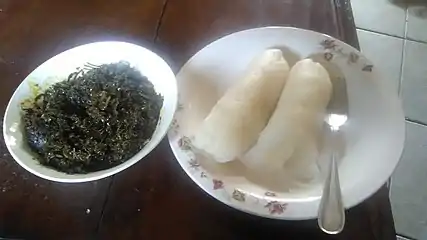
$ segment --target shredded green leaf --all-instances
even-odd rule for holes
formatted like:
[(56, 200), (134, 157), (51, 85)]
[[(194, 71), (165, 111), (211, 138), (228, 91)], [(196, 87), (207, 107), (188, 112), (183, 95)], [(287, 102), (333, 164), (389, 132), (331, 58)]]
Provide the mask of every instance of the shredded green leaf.
[(155, 130), (160, 117), (160, 112), (163, 102), (163, 97), (155, 92), (154, 87), (150, 81), (137, 70), (132, 68), (126, 61), (98, 66), (90, 64), (69, 75), (68, 80), (54, 84), (31, 100), (33, 104), (25, 104), (21, 105), (23, 112), (22, 117), (28, 144), (33, 151), (37, 153), (40, 163), (66, 173), (87, 173), (107, 169), (122, 163), (140, 151), (151, 138)]

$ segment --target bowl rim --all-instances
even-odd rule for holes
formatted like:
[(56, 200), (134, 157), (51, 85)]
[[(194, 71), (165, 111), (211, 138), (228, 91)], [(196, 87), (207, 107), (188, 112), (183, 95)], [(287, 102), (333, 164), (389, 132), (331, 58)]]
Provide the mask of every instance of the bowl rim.
[[(17, 87), (10, 98), (3, 116), (3, 136), (7, 149), (15, 161), (22, 167), (29, 172), (41, 178), (55, 182), (68, 183), (78, 183), (94, 181), (114, 175), (130, 167), (140, 161), (155, 149), (166, 135), (171, 124), (178, 105), (178, 87), (176, 79), (176, 76), (171, 67), (160, 55), (145, 47), (133, 43), (122, 41), (96, 41), (93, 42), (82, 44), (65, 50), (49, 58), (35, 68), (28, 74), (26, 76)], [(157, 133), (158, 139), (153, 142), (151, 137), (150, 140), (154, 143), (151, 145), (146, 144), (143, 148), (130, 158), (118, 165), (98, 171), (81, 174), (68, 174), (40, 164), (41, 167), (52, 170), (62, 175), (68, 175), (79, 176), (75, 178), (66, 178), (49, 176), (38, 171), (24, 163), (15, 153), (12, 149), (8, 139), (7, 138), (8, 134), (6, 129), (9, 127), (6, 120), (12, 108), (12, 100), (15, 99), (18, 91), (22, 85), (28, 83), (28, 77), (40, 67), (53, 58), (66, 52), (75, 50), (75, 49), (92, 45), (96, 45), (99, 44), (123, 44), (142, 49), (157, 57), (167, 68), (168, 73), (172, 78), (173, 85), (168, 87), (172, 87), (175, 89), (173, 97), (172, 108), (172, 118), (167, 122), (163, 132), (158, 132), (158, 127), (153, 134), (152, 137)], [(161, 116), (160, 114), (157, 127), (159, 125)], [(94, 176), (87, 177), (87, 175), (92, 175)], [(146, 150), (145, 154), (141, 153)]]

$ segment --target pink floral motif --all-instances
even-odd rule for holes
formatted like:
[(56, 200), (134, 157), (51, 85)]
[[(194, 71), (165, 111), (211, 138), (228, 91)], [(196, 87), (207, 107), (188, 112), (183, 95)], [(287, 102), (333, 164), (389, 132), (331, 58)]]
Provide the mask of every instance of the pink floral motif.
[(335, 50), (335, 49), (337, 46), (335, 42), (335, 40), (331, 39), (326, 39), (322, 41), (321, 41), (320, 45), (321, 43), (321, 45), (325, 50), (330, 49)]
[[(352, 52), (348, 53), (344, 52), (342, 47), (338, 47), (340, 46), (332, 39), (325, 39), (320, 42), (320, 44), (326, 52), (325, 51), (324, 56), (325, 60), (330, 61), (332, 60), (334, 56), (340, 56), (348, 59), (347, 60), (348, 64), (353, 64), (358, 62), (360, 58), (360, 57), (357, 52)], [(364, 71), (371, 71), (365, 66), (363, 70)]]
[(179, 125), (177, 119), (174, 118), (172, 121), (170, 128), (170, 130), (172, 130), (176, 133), (177, 133), (179, 129)]
[(191, 150), (191, 142), (190, 138), (189, 138), (185, 136), (181, 137), (178, 141), (178, 146), (183, 150)]
[(273, 197), (277, 196), (276, 193), (268, 191), (266, 193), (265, 191), (265, 196), (268, 196)]
[(241, 202), (245, 202), (245, 193), (242, 192), (236, 189), (235, 189), (232, 194), (233, 199), (234, 199)]
[(190, 168), (192, 168), (196, 170), (199, 170), (200, 165), (196, 159), (190, 159), (188, 162), (190, 166)]
[(329, 61), (332, 60), (333, 56), (333, 54), (329, 52), (325, 52), (324, 55), (325, 60)]
[(287, 204), (285, 203), (281, 203), (276, 201), (272, 201), (270, 202), (263, 207), (268, 208), (270, 214), (281, 214), (286, 210)]
[(223, 181), (215, 179), (213, 179), (213, 189), (215, 190), (224, 188), (224, 184)]

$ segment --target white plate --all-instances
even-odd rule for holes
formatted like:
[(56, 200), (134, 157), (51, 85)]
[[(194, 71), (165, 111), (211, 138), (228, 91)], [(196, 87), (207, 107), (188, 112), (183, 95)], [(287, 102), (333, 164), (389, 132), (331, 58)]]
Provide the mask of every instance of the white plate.
[(282, 27), (268, 27), (247, 30), (228, 35), (208, 45), (192, 57), (183, 67), (177, 76), (178, 86), (180, 95), (178, 109), (169, 135), (170, 143), (177, 160), (193, 181), (205, 191), (223, 203), (249, 213), (265, 217), (291, 220), (316, 218), (321, 192), (321, 184), (299, 191), (287, 191), (274, 192), (261, 185), (249, 181), (239, 173), (238, 164), (213, 164), (197, 158), (191, 150), (189, 136), (196, 131), (197, 127), (223, 93), (242, 73), (250, 61), (258, 54), (267, 48), (278, 47), (284, 50), (285, 56), (291, 65), (299, 59), (315, 54), (324, 58), (339, 67), (346, 79), (349, 104), (349, 119), (344, 136), (346, 144), (345, 154), (340, 163), (339, 169), (343, 198), (346, 208), (356, 205), (371, 195), (385, 183), (392, 173), (400, 158), (404, 141), (404, 117), (399, 99), (391, 81), (382, 77), (371, 63), (358, 51), (345, 43), (323, 34), (301, 29)]
[[(177, 104), (177, 93), (176, 80), (174, 74), (166, 62), (156, 54), (145, 48), (131, 43), (110, 41), (112, 42), (96, 42), (76, 47), (63, 52), (49, 59), (38, 67), (25, 78), (15, 91), (10, 100), (4, 116), (3, 131), (6, 145), (13, 158), (24, 168), (30, 172), (42, 178), (59, 182), (82, 182), (91, 181), (107, 177), (119, 172), (133, 165), (144, 157), (155, 148), (166, 134), (172, 121)], [(132, 66), (136, 68), (152, 82), (156, 91), (161, 94), (164, 98), (163, 104), (160, 115), (160, 120), (152, 137), (148, 143), (135, 155), (123, 163), (111, 168), (86, 174), (67, 174), (42, 165), (35, 159), (34, 154), (27, 146), (22, 133), (23, 127), (21, 121), (21, 105), (22, 101), (32, 96), (30, 84), (37, 84), (43, 87), (47, 87), (56, 82), (66, 80), (69, 74), (89, 63), (97, 65), (119, 62), (120, 61), (127, 61)]]

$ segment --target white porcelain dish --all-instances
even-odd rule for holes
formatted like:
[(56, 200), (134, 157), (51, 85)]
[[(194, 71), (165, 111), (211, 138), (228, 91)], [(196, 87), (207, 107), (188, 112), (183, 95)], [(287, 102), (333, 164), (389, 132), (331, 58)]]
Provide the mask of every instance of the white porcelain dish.
[[(6, 144), (9, 151), (15, 160), (24, 168), (30, 172), (38, 176), (52, 181), (63, 182), (85, 182), (104, 178), (119, 172), (129, 167), (137, 162), (154, 149), (166, 134), (172, 121), (177, 104), (177, 88), (175, 76), (168, 64), (159, 56), (146, 48), (129, 43), (123, 42), (96, 42), (76, 47), (63, 52), (53, 57), (42, 64), (27, 76), (15, 91), (8, 104), (4, 117), (3, 131)], [(31, 95), (30, 83), (36, 83), (42, 86), (47, 86), (55, 82), (64, 80), (79, 67), (83, 67), (87, 63), (91, 63), (97, 65), (117, 62), (120, 61), (127, 61), (132, 66), (136, 68), (152, 82), (156, 91), (164, 97), (164, 102), (161, 111), (161, 117), (157, 127), (151, 139), (141, 151), (131, 158), (119, 165), (109, 169), (86, 174), (67, 174), (44, 166), (40, 164), (35, 159), (33, 154), (26, 145), (22, 132), (21, 115), (20, 103)]]
[(231, 164), (225, 165), (204, 162), (195, 155), (191, 148), (190, 136), (223, 93), (242, 73), (253, 57), (268, 48), (276, 47), (281, 48), (291, 65), (299, 59), (315, 55), (319, 56), (338, 67), (346, 79), (349, 105), (349, 121), (344, 129), (345, 153), (339, 164), (339, 173), (344, 203), (346, 208), (352, 207), (370, 196), (386, 182), (395, 168), (400, 158), (404, 144), (405, 130), (404, 114), (395, 88), (390, 80), (383, 77), (366, 57), (356, 49), (332, 37), (312, 31), (285, 27), (267, 27), (247, 30), (231, 34), (211, 43), (198, 52), (185, 64), (177, 75), (178, 89), (180, 93), (178, 109), (169, 134), (169, 141), (177, 160), (193, 181), (206, 192), (223, 203), (246, 212), (264, 217), (291, 220), (316, 218), (321, 194), (321, 184), (299, 191), (273, 191), (248, 179), (239, 173), (239, 166)]

